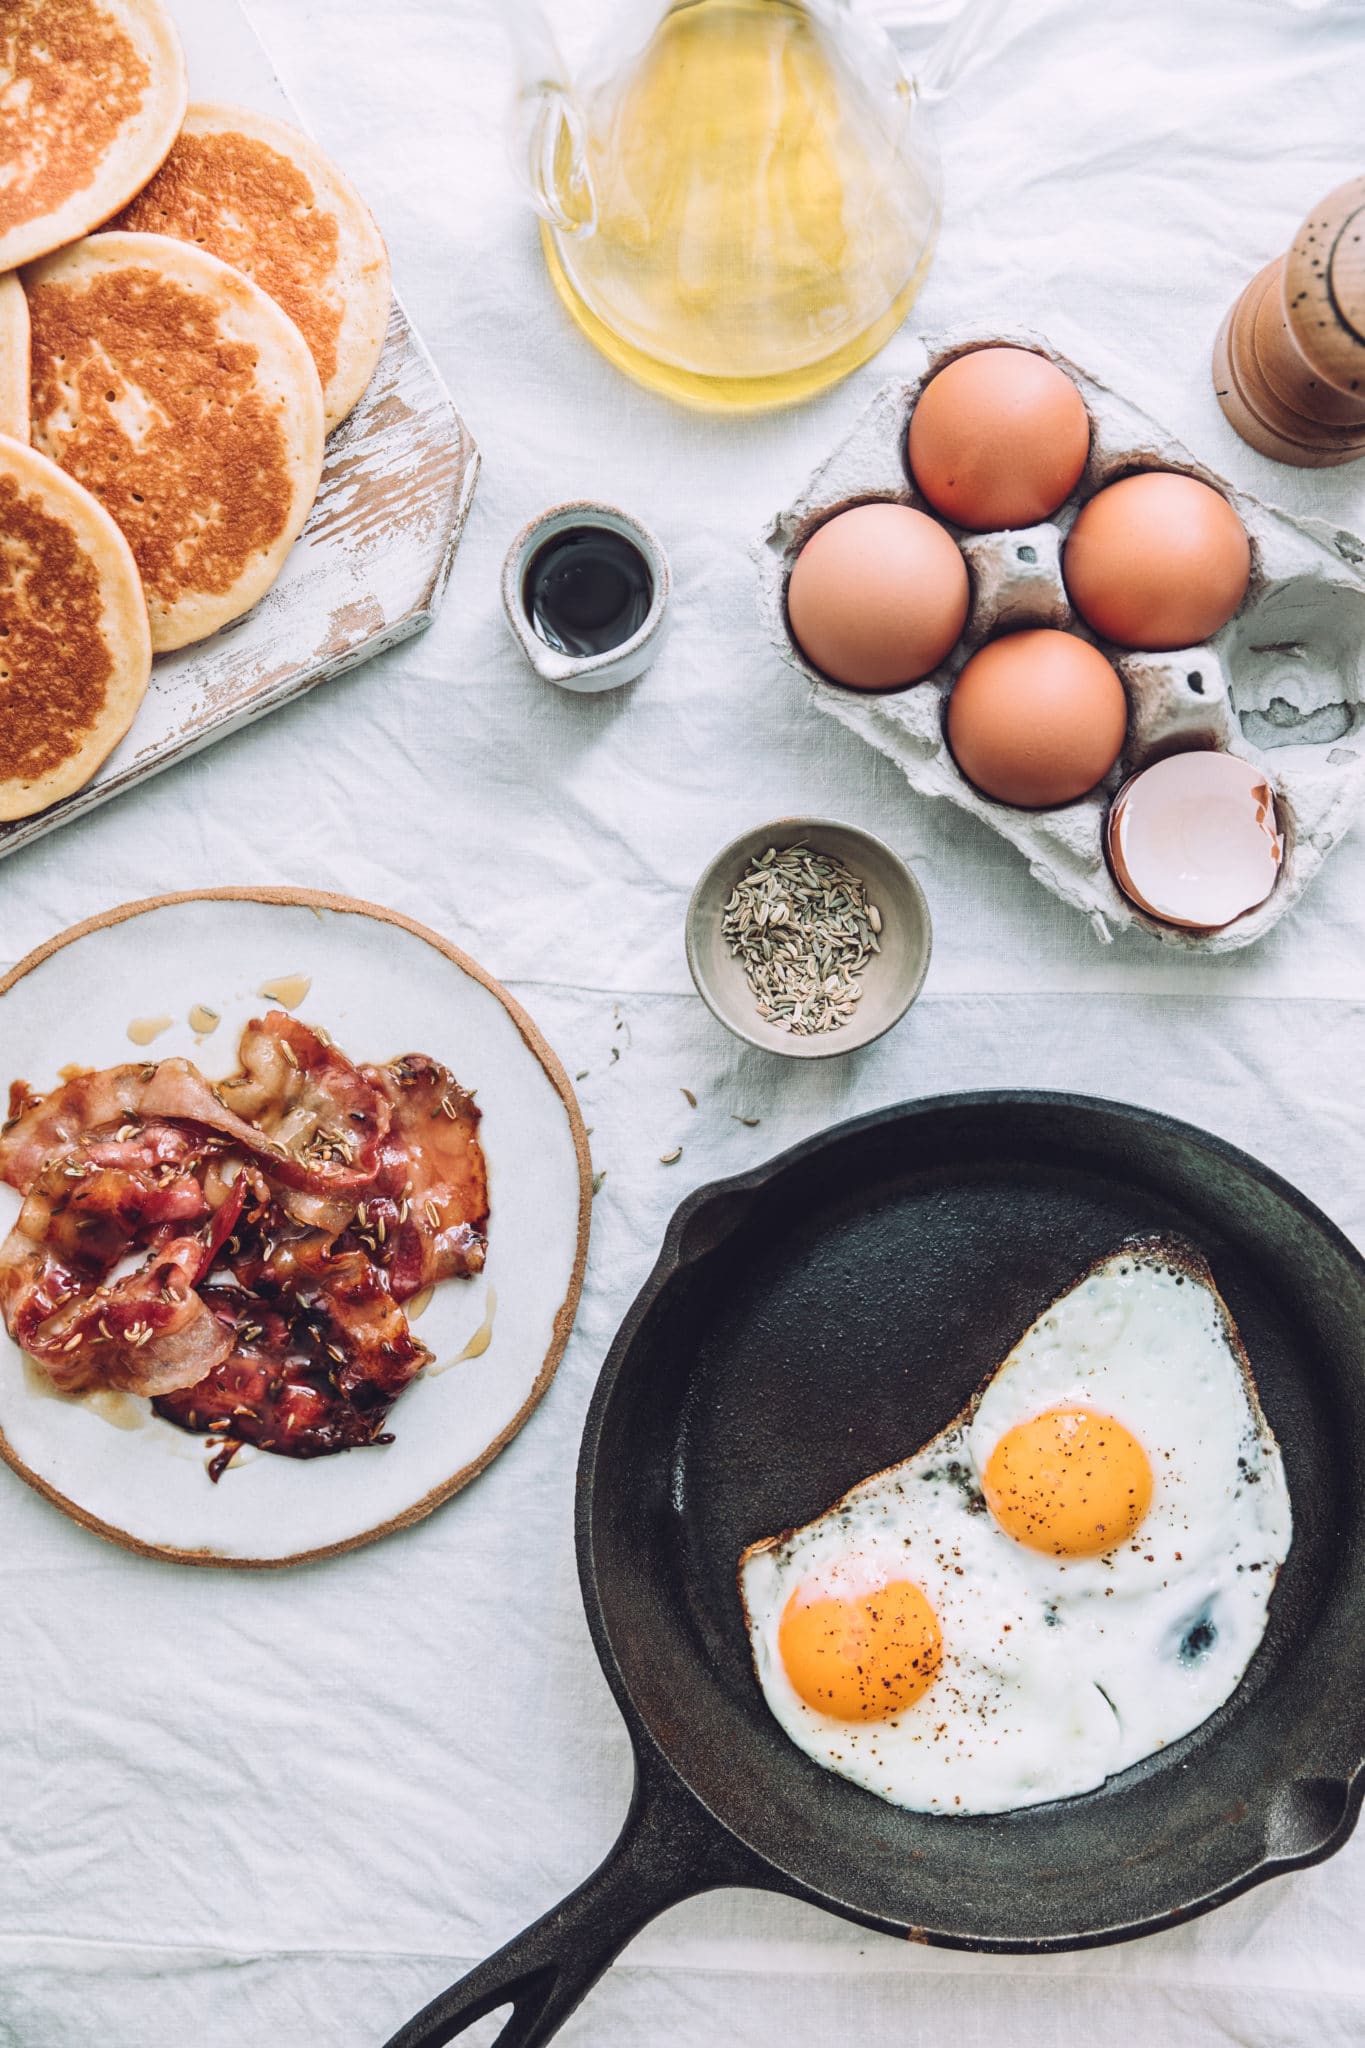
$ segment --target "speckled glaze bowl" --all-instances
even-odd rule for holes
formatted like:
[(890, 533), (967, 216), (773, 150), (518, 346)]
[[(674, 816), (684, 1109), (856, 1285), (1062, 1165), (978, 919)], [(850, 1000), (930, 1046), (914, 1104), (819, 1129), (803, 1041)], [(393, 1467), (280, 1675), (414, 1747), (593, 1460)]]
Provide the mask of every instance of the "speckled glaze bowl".
[[(820, 818), (790, 817), (755, 826), (726, 845), (707, 866), (694, 889), (685, 921), (688, 964), (700, 996), (718, 1019), (747, 1044), (790, 1058), (805, 1060), (839, 1057), (875, 1041), (896, 1025), (919, 994), (928, 971), (932, 945), (931, 918), (923, 890), (909, 867), (881, 840), (859, 828)], [(852, 1018), (829, 1032), (799, 1036), (762, 1017), (740, 961), (731, 953), (722, 929), (726, 903), (751, 864), (772, 846), (779, 850), (799, 844), (839, 860), (866, 884), (869, 900), (881, 914), (880, 948), (860, 975), (864, 993)]]

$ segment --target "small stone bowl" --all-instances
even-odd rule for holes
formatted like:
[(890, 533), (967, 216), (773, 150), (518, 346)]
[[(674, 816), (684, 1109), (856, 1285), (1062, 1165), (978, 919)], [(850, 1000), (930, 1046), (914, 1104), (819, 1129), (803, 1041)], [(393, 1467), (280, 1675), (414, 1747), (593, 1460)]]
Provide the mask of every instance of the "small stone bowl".
[[(692, 895), (685, 922), (688, 963), (699, 994), (716, 1017), (741, 1039), (759, 1049), (802, 1060), (841, 1056), (877, 1040), (900, 1020), (923, 987), (931, 955), (931, 919), (922, 887), (908, 866), (882, 840), (857, 828), (822, 819), (799, 817), (776, 820), (748, 831), (721, 850), (704, 871)], [(864, 993), (851, 1020), (828, 1032), (799, 1037), (762, 1018), (740, 963), (731, 953), (721, 930), (725, 905), (752, 862), (771, 846), (781, 850), (799, 843), (841, 861), (866, 884), (869, 902), (881, 913), (880, 950), (860, 975)]]
[[(527, 524), (512, 543), (504, 562), (501, 593), (510, 628), (532, 667), (544, 678), (574, 692), (589, 693), (611, 690), (637, 678), (657, 658), (668, 632), (671, 573), (665, 552), (652, 532), (618, 508), (594, 501), (575, 501), (558, 506)], [(530, 561), (544, 543), (567, 529), (601, 527), (631, 541), (639, 550), (649, 570), (653, 593), (649, 610), (639, 629), (627, 640), (597, 655), (573, 657), (550, 646), (537, 634), (523, 601), (524, 580)]]

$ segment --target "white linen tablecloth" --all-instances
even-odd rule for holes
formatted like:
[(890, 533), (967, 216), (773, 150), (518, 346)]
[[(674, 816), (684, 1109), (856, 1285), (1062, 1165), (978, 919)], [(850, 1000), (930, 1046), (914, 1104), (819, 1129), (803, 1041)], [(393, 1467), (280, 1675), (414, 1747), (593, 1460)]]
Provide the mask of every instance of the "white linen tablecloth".
[[(804, 410), (743, 425), (681, 413), (619, 379), (561, 315), (501, 148), (511, 68), (497, 9), (468, 0), (251, 0), (252, 16), (304, 118), (369, 196), (392, 249), (397, 284), (483, 449), (484, 474), (443, 612), (431, 631), (0, 867), (0, 963), (99, 908), (161, 888), (246, 880), (317, 885), (377, 899), (437, 926), (513, 987), (581, 1081), (602, 1186), (578, 1331), (542, 1410), (482, 1480), (421, 1526), (351, 1557), (279, 1576), (197, 1575), (106, 1549), (0, 1471), (0, 2043), (16, 2048), (251, 2048), (273, 2042), (364, 2048), (579, 1881), (611, 1842), (628, 1799), (629, 1749), (581, 1618), (572, 1546), (573, 1471), (582, 1417), (599, 1362), (682, 1194), (848, 1114), (919, 1092), (995, 1084), (1062, 1086), (1160, 1106), (1252, 1149), (1365, 1242), (1365, 832), (1347, 840), (1292, 917), (1252, 952), (1201, 965), (1132, 936), (1106, 949), (991, 835), (909, 793), (892, 767), (820, 717), (759, 636), (746, 544), (898, 363), (898, 346)], [(914, 319), (1028, 323), (1156, 414), (1241, 486), (1356, 528), (1365, 523), (1363, 473), (1279, 470), (1236, 440), (1211, 395), (1208, 351), (1222, 311), (1318, 196), (1360, 167), (1365, 9), (1277, 0), (1017, 0), (993, 47), (940, 112), (948, 201), (939, 255)], [(824, 2047), (835, 2040), (1029, 2044), (1098, 2037), (1266, 2048), (1365, 2041), (1365, 1836), (1326, 1866), (1266, 1886), (1197, 1924), (1124, 1948), (1050, 1959), (991, 1959), (903, 1946), (770, 1897), (726, 1893), (676, 1909), (641, 1936), (562, 2034), (567, 2048)], [(686, 893), (715, 847), (753, 821), (803, 809), (878, 830), (914, 862), (931, 900), (937, 944), (927, 992), (902, 1029), (863, 1055), (811, 1069), (765, 1059), (726, 1035), (691, 992), (681, 941)], [(662, 534), (676, 573), (676, 627), (665, 657), (637, 687), (594, 700), (556, 694), (518, 659), (501, 620), (496, 573), (511, 533), (542, 505), (582, 494), (620, 501)], [(560, 9), (572, 49), (607, 6)]]

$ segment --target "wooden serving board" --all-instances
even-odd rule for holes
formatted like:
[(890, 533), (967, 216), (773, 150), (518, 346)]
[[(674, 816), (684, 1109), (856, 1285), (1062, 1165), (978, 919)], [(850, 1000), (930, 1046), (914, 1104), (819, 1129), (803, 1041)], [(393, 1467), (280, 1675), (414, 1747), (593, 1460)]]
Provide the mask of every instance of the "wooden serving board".
[[(33, 817), (0, 825), (0, 858), (65, 824), (253, 720), (425, 628), (439, 606), (477, 480), (479, 452), (396, 298), (384, 351), (365, 398), (328, 440), (318, 501), (277, 582), (252, 612), (202, 643), (156, 658), (148, 693), (128, 734), (88, 786)], [(234, 101), (299, 122), (237, 0), (172, 0), (189, 63), (190, 96)]]

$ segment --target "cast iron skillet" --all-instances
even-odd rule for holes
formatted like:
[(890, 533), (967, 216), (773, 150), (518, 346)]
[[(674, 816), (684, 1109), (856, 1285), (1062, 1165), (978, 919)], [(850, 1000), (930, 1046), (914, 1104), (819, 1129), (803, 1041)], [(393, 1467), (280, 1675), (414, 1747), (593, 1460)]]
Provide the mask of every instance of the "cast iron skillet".
[[(1319, 1210), (1253, 1159), (1196, 1129), (1138, 1108), (1058, 1094), (999, 1092), (917, 1101), (839, 1126), (747, 1175), (696, 1192), (673, 1218), (659, 1261), (608, 1354), (587, 1419), (579, 1471), (577, 1542), (583, 1594), (598, 1653), (634, 1741), (638, 1776), (627, 1824), (605, 1863), (566, 1901), (432, 2003), (393, 2038), (389, 2048), (435, 2048), (510, 2001), (498, 2048), (530, 2048), (547, 2041), (626, 1942), (671, 1902), (722, 1885), (783, 1891), (902, 1938), (978, 1950), (1039, 1952), (1121, 1941), (1207, 1910), (1269, 1876), (1328, 1856), (1348, 1838), (1365, 1792), (1365, 1695), (1358, 1664), (1365, 1633), (1365, 1262)], [(1044, 1305), (1128, 1236), (1175, 1231), (1203, 1250), (1244, 1336), (1266, 1412), (1283, 1448), (1296, 1526), (1263, 1643), (1235, 1696), (1196, 1732), (1084, 1796), (998, 1817), (937, 1817), (902, 1811), (819, 1768), (784, 1737), (757, 1689), (736, 1591), (736, 1561), (746, 1543), (817, 1515), (854, 1482), (908, 1454), (952, 1417)]]

